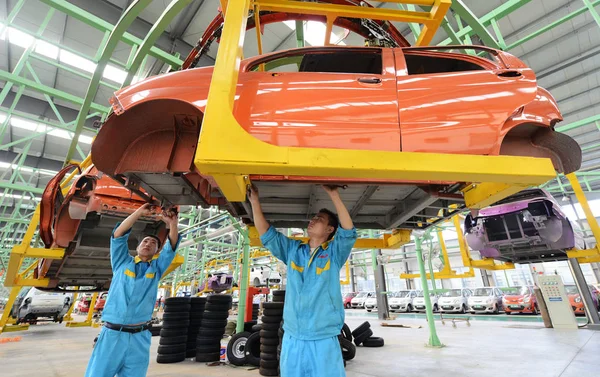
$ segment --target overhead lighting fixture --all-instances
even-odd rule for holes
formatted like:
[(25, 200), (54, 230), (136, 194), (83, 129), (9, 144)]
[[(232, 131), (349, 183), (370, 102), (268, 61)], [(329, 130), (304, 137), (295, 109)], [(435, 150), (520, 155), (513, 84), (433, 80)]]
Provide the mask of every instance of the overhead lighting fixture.
[(60, 53), (60, 49), (56, 46), (49, 43), (41, 40), (37, 40), (35, 48), (35, 52), (54, 60), (58, 59), (59, 53)]
[(32, 36), (19, 30), (8, 27), (8, 39), (10, 43), (21, 47), (25, 49), (29, 48), (35, 41), (36, 39)]
[(95, 71), (97, 65), (91, 61), (87, 59), (81, 57), (69, 51), (62, 49), (60, 49), (59, 59), (61, 63), (67, 64), (85, 71), (92, 73)]
[(36, 172), (43, 175), (54, 176), (58, 174), (58, 171), (54, 171), (45, 169), (36, 169), (29, 167), (23, 166), (19, 167), (18, 165), (4, 162), (0, 162), (0, 169), (12, 169), (17, 170), (23, 172), (32, 173)]

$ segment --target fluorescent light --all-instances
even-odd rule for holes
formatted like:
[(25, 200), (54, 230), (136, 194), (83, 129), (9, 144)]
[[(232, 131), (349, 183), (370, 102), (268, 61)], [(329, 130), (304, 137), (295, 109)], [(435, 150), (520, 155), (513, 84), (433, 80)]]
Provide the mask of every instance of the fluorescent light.
[(91, 144), (93, 140), (93, 138), (92, 136), (80, 135), (79, 138), (79, 142), (86, 144)]
[(0, 113), (0, 123), (5, 123), (3, 122), (7, 119), (7, 115), (4, 113)]
[(124, 82), (127, 75), (127, 72), (119, 68), (115, 67), (111, 65), (107, 65), (103, 73), (103, 77), (104, 77), (109, 80), (122, 84)]
[[(11, 125), (14, 127), (24, 129), (30, 131), (41, 132), (45, 132), (47, 129), (45, 124), (39, 123), (32, 121), (16, 117), (11, 117)], [(58, 129), (54, 129), (48, 132), (49, 135), (57, 137), (68, 140), (72, 140), (75, 134), (66, 130)], [(79, 142), (85, 144), (91, 144), (94, 137), (85, 135), (80, 135)], [(4, 114), (0, 114), (0, 122), (2, 115)]]
[[(19, 167), (18, 165), (4, 162), (0, 162), (0, 169), (11, 169), (18, 170), (24, 172), (32, 173), (36, 172), (34, 168), (23, 166)], [(56, 171), (49, 170), (43, 169), (37, 169), (37, 172), (37, 173), (45, 175), (54, 176), (59, 173)]]
[(24, 196), (16, 194), (4, 194), (4, 197), (14, 199), (26, 199), (38, 201), (41, 199), (38, 197), (34, 197), (27, 195)]
[(45, 131), (45, 125), (43, 125), (39, 123), (24, 119), (15, 117), (12, 117), (10, 122), (12, 126), (30, 131), (37, 131), (41, 132)]
[(41, 40), (37, 40), (35, 50), (35, 52), (55, 60), (58, 58), (60, 50), (58, 47), (47, 42)]
[(8, 38), (10, 43), (21, 47), (25, 49), (29, 48), (35, 41), (34, 37), (26, 33), (20, 31), (16, 29), (8, 27)]
[[(313, 46), (323, 46), (324, 42), (326, 29), (326, 25), (323, 23), (315, 21), (307, 21), (304, 25), (304, 40), (309, 44)], [(330, 38), (331, 42), (337, 45), (346, 45), (336, 34), (332, 32)], [(294, 30), (296, 29), (296, 25), (295, 21), (288, 20), (290, 21), (284, 21), (283, 23), (291, 29)], [(339, 43), (335, 43), (338, 39)]]
[(92, 73), (95, 71), (97, 65), (91, 61), (87, 59), (83, 58), (64, 49), (60, 49), (60, 62), (67, 64), (85, 71)]

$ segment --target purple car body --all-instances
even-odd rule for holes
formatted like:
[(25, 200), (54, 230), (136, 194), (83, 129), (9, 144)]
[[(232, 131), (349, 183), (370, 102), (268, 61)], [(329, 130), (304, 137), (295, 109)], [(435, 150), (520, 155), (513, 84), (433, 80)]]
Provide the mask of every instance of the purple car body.
[(557, 202), (548, 192), (542, 189), (528, 189), (508, 197), (487, 208), (480, 210), (476, 218), (468, 214), (465, 220), (465, 232), (467, 242), (470, 248), (479, 251), (482, 257), (488, 257), (502, 261), (518, 263), (533, 263), (543, 261), (567, 260), (567, 251), (574, 248), (585, 249), (581, 232), (569, 221)]
[(198, 290), (203, 291), (207, 286), (207, 289), (211, 290), (216, 293), (219, 293), (232, 288), (233, 280), (233, 276), (228, 274), (222, 273), (216, 273), (208, 278), (204, 284)]

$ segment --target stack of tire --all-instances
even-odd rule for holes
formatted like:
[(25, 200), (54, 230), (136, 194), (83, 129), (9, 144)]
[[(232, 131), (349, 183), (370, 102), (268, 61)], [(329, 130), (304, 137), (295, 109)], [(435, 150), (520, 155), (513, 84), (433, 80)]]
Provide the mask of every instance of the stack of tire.
[(258, 314), (259, 310), (259, 304), (253, 304), (252, 309), (252, 320), (248, 322), (245, 322), (244, 327), (244, 331), (247, 332), (252, 332), (252, 327), (256, 325), (257, 325)]
[(366, 321), (355, 329), (351, 334), (353, 338), (354, 342), (356, 346), (373, 347), (382, 347), (384, 344), (384, 339), (379, 337), (373, 337), (373, 332), (370, 327), (370, 322)]
[(184, 361), (186, 357), (186, 353), (188, 334), (188, 329), (190, 322), (189, 316), (190, 308), (190, 297), (173, 297), (165, 299), (165, 307), (163, 317), (163, 323), (160, 335), (157, 359), (157, 363), (172, 363)]
[(285, 291), (273, 291), (273, 298), (274, 302), (267, 303), (263, 303), (262, 328), (260, 332), (260, 364), (259, 373), (263, 376), (279, 376), (279, 356), (281, 348), (281, 341), (283, 334), (281, 327), (282, 323), (285, 297)]
[(232, 299), (230, 295), (215, 294), (208, 296), (202, 318), (200, 327), (196, 341), (196, 362), (211, 362), (220, 360), (221, 341), (227, 324), (227, 319), (229, 314), (229, 310), (232, 306)]
[(189, 323), (187, 338), (186, 354), (186, 358), (192, 358), (196, 356), (196, 340), (198, 336), (204, 311), (205, 310), (206, 298), (204, 297), (192, 297), (190, 302), (191, 304), (189, 315), (190, 325)]

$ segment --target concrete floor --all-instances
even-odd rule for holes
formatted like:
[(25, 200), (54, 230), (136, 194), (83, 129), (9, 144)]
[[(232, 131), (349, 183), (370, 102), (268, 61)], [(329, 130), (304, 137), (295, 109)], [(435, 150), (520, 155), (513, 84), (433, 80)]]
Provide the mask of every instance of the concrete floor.
[[(356, 358), (347, 364), (347, 377), (394, 376), (427, 376), (441, 373), (455, 377), (508, 374), (513, 375), (579, 377), (583, 375), (594, 376), (600, 369), (600, 333), (587, 330), (563, 331), (543, 328), (541, 323), (490, 320), (484, 321), (472, 321), (469, 328), (462, 321), (455, 329), (448, 323), (444, 326), (436, 321), (439, 337), (446, 347), (438, 349), (424, 347), (429, 335), (425, 320), (411, 315), (399, 315), (394, 322), (409, 325), (421, 325), (423, 328), (392, 328), (379, 326), (379, 321), (372, 315), (349, 310), (346, 322), (353, 329), (365, 320), (370, 320), (375, 336), (384, 337), (386, 344), (383, 348), (358, 348)], [(49, 323), (33, 326), (27, 331), (1, 334), (0, 339), (21, 336), (21, 341), (0, 343), (0, 377), (21, 377), (37, 375), (63, 377), (82, 376), (92, 350), (92, 342), (99, 329), (91, 328), (66, 328), (62, 325)], [(202, 363), (196, 363), (191, 359), (175, 364), (157, 364), (155, 360), (159, 337), (153, 337), (148, 376), (257, 376), (259, 371), (225, 366), (210, 367)]]

